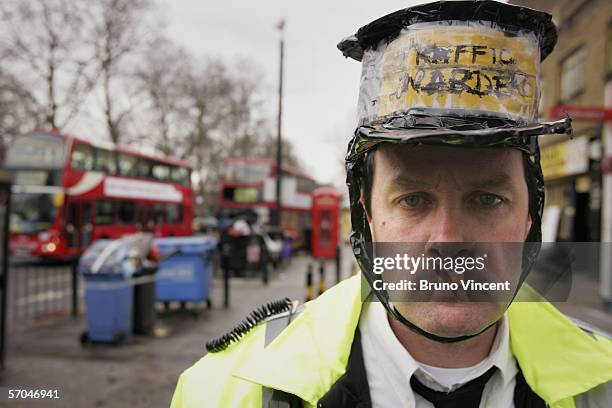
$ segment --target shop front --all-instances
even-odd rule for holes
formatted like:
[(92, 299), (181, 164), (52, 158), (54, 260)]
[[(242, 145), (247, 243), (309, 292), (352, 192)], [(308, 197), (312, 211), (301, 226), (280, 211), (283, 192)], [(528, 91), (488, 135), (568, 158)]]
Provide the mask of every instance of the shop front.
[(583, 135), (570, 140), (543, 147), (541, 151), (542, 159), (542, 166), (546, 187), (546, 196), (543, 226), (544, 241), (566, 241), (591, 242), (600, 240), (601, 205), (601, 173), (600, 166), (601, 146), (598, 138), (587, 135)]

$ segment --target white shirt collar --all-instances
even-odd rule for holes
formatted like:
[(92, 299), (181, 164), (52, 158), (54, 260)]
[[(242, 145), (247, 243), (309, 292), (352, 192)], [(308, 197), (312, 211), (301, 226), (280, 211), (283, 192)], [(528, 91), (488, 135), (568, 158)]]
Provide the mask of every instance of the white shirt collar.
[(501, 380), (504, 385), (513, 380), (517, 372), (516, 363), (510, 349), (508, 323), (506, 313), (502, 318), (489, 356), (476, 366), (456, 371), (465, 381), (452, 384), (443, 384), (445, 379), (458, 377), (452, 373), (453, 369), (446, 369), (427, 366), (417, 362), (401, 344), (393, 332), (388, 321), (386, 311), (380, 302), (364, 302), (359, 324), (362, 337), (362, 345), (365, 351), (376, 354), (372, 357), (377, 361), (377, 366), (385, 370), (385, 375), (392, 386), (400, 396), (412, 399), (409, 383), (413, 373), (426, 386), (441, 391), (450, 392), (471, 380), (481, 375), (494, 365), (501, 371)]

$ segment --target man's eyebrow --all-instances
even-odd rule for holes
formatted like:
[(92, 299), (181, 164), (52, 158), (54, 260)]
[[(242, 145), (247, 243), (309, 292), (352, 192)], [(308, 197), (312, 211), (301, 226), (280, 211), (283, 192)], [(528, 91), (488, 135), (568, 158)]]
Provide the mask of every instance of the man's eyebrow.
[(470, 182), (469, 184), (472, 188), (481, 189), (504, 188), (509, 188), (514, 189), (514, 184), (509, 174), (505, 173), (499, 173), (487, 177), (483, 179)]
[[(505, 173), (498, 173), (479, 180), (475, 180), (467, 183), (471, 188), (484, 190), (498, 188), (514, 189), (514, 184), (509, 174)], [(427, 189), (432, 187), (432, 185), (426, 181), (408, 176), (406, 174), (396, 173), (391, 178), (391, 185), (398, 187), (410, 189)]]
[(424, 181), (419, 179), (410, 177), (405, 174), (398, 173), (391, 176), (391, 185), (411, 189), (424, 189), (432, 186), (430, 184)]

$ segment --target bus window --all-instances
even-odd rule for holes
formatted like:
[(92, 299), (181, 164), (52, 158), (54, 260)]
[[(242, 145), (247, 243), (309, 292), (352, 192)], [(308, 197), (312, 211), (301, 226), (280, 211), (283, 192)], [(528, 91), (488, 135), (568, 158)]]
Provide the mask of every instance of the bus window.
[(167, 213), (167, 222), (170, 224), (177, 224), (182, 222), (182, 206), (178, 204), (168, 204), (166, 209)]
[(147, 218), (147, 210), (148, 206), (144, 205), (136, 205), (136, 220), (138, 224), (142, 227), (146, 226)]
[(71, 167), (75, 170), (85, 171), (89, 171), (93, 170), (94, 165), (94, 161), (93, 150), (91, 146), (78, 143), (80, 144), (75, 144), (72, 154), (71, 163)]
[(174, 167), (172, 170), (172, 181), (181, 184), (185, 185), (189, 185), (190, 183), (190, 178), (189, 169), (182, 167)]
[(135, 223), (136, 219), (135, 208), (135, 204), (130, 201), (120, 201), (118, 207), (118, 221), (123, 224), (131, 224)]
[(225, 182), (244, 183), (254, 184), (259, 183), (263, 183), (270, 174), (271, 167), (269, 163), (268, 163), (234, 161), (232, 162), (225, 162), (223, 170), (223, 178)]
[(155, 223), (158, 225), (164, 224), (165, 222), (166, 215), (164, 205), (160, 204), (155, 204), (154, 207), (154, 211), (153, 215)]
[(137, 170), (136, 165), (138, 160), (136, 157), (123, 153), (119, 153), (118, 158), (119, 169), (122, 176), (137, 176)]
[(170, 179), (170, 167), (165, 164), (152, 162), (152, 177), (158, 180), (167, 181)]
[(108, 174), (117, 174), (115, 153), (112, 151), (100, 149), (96, 149), (95, 170), (104, 172)]
[(113, 223), (113, 208), (112, 201), (106, 200), (98, 200), (96, 202), (95, 225), (107, 225)]
[(66, 161), (65, 154), (65, 140), (55, 135), (42, 132), (35, 132), (16, 137), (8, 147), (5, 166), (9, 169), (62, 169)]
[(52, 195), (48, 194), (14, 193), (11, 198), (10, 231), (14, 233), (27, 234), (31, 234), (47, 230), (53, 225), (57, 213), (57, 209), (52, 202)]
[(150, 178), (151, 176), (151, 162), (145, 159), (138, 159), (136, 166), (137, 166), (137, 170), (136, 175), (139, 177)]
[(310, 193), (316, 189), (317, 185), (315, 181), (308, 178), (303, 177), (299, 176), (301, 177), (297, 177), (297, 190), (300, 192), (306, 193)]
[(56, 170), (21, 170), (17, 171), (14, 171), (14, 185), (41, 186), (59, 186), (61, 182), (61, 172)]

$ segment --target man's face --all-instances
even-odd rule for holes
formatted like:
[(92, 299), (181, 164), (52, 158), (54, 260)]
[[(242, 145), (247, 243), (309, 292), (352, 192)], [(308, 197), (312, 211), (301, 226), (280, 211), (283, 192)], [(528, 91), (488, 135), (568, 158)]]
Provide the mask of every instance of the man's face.
[[(509, 242), (524, 242), (532, 223), (528, 211), (528, 190), (526, 185), (521, 153), (517, 150), (497, 148), (468, 148), (437, 146), (419, 146), (392, 144), (380, 145), (374, 156), (374, 172), (371, 195), (371, 209), (368, 220), (374, 242), (423, 243), (427, 256), (454, 256), (462, 245), (445, 247), (442, 243)], [(435, 300), (428, 302), (395, 302), (396, 309), (407, 319), (428, 332), (441, 336), (453, 337), (477, 333), (500, 318), (509, 302), (452, 302)]]

